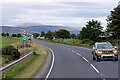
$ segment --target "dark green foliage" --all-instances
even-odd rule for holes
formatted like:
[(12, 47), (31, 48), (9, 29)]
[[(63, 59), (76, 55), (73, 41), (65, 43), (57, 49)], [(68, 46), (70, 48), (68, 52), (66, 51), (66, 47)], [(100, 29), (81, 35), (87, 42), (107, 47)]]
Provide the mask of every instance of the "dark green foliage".
[(16, 37), (16, 34), (12, 34), (12, 37)]
[(89, 46), (96, 44), (94, 43), (96, 42), (88, 39), (84, 39), (80, 42), (83, 44), (89, 44)]
[(86, 27), (83, 27), (82, 30), (81, 30), (79, 35), (78, 36), (79, 39), (89, 39), (94, 41), (98, 41), (99, 37), (102, 33), (102, 28), (104, 27), (102, 27), (100, 22), (99, 21), (95, 21), (94, 20), (87, 22), (87, 23)]
[(39, 33), (33, 33), (33, 37), (35, 38), (39, 36)]
[(14, 60), (20, 58), (20, 53), (17, 49), (10, 45), (11, 46), (7, 46), (3, 48), (2, 49), (2, 55), (5, 56), (10, 60)]
[(41, 37), (45, 36), (45, 32), (43, 31), (41, 31), (41, 36), (40, 34)]
[(110, 34), (108, 35), (112, 34), (112, 37), (116, 38), (120, 38), (120, 6), (116, 6), (118, 7), (114, 8), (113, 12), (112, 10), (110, 16), (109, 15), (107, 19), (108, 23), (107, 28), (107, 32)]
[(76, 37), (76, 35), (75, 34), (71, 34), (71, 38), (75, 39)]
[(19, 32), (16, 36), (19, 38), (20, 36), (21, 38), (21, 34)]
[(1, 36), (5, 37), (7, 35), (5, 33), (1, 33)]
[(56, 32), (56, 35), (60, 38), (65, 39), (70, 38), (70, 32), (69, 31), (64, 29), (60, 29), (60, 30)]
[(48, 31), (45, 35), (45, 37), (49, 39), (53, 39), (53, 33), (50, 31)]
[(6, 33), (7, 38), (9, 35), (9, 33)]

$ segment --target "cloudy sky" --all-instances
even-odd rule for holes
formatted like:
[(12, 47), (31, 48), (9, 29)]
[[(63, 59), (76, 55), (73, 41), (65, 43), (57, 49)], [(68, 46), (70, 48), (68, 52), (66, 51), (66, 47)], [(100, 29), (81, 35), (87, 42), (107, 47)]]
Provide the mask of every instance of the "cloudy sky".
[(71, 26), (77, 28), (77, 27), (81, 27), (85, 26), (86, 22), (92, 19), (93, 19), (101, 21), (102, 25), (105, 26), (106, 26), (107, 22), (106, 21), (107, 16), (111, 13), (109, 12), (118, 5), (119, 0), (4, 0), (0, 1), (0, 25), (7, 25), (11, 26), (26, 23), (35, 23), (51, 25), (62, 25)]

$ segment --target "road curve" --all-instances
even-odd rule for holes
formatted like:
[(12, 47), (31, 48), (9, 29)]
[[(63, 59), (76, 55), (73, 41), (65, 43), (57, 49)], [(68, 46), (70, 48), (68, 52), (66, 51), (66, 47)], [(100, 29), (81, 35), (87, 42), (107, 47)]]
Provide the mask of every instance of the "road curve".
[[(81, 80), (100, 80), (98, 79), (103, 80), (119, 80), (117, 79), (118, 77), (118, 62), (116, 61), (98, 61), (100, 62), (94, 61), (92, 59), (92, 53), (91, 55), (92, 50), (85, 48), (76, 47), (67, 45), (59, 44), (55, 43), (45, 42), (36, 40), (32, 40), (37, 43), (45, 46), (49, 48), (53, 51), (55, 60), (53, 61), (55, 61), (53, 65), (53, 67), (48, 77), (49, 78), (75, 78)], [(47, 76), (48, 72), (46, 75)]]

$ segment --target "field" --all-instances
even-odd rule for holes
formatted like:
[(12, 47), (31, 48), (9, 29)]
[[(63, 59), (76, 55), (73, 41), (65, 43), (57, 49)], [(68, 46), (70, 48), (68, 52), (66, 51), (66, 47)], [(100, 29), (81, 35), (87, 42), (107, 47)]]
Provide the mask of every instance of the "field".
[(88, 48), (92, 49), (93, 45), (90, 46), (88, 43), (84, 44), (79, 44), (83, 41), (77, 39), (71, 40), (73, 39), (64, 39), (62, 43), (62, 39), (51, 40), (47, 40), (45, 39), (41, 41), (43, 41), (56, 43), (64, 44), (68, 45), (81, 47)]
[(13, 38), (0, 38), (0, 40), (2, 43), (2, 45), (1, 44), (0, 48), (3, 47), (2, 48), (6, 46), (10, 45), (17, 42), (22, 42), (22, 40), (21, 39)]
[[(63, 43), (71, 44), (82, 41), (78, 39), (63, 39)], [(56, 39), (52, 41), (58, 42), (62, 42), (62, 39)]]

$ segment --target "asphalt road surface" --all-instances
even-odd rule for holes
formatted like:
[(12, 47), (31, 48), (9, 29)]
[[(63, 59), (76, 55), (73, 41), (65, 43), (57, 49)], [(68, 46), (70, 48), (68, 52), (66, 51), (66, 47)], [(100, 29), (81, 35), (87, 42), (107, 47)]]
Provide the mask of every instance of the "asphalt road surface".
[[(98, 79), (103, 80), (119, 80), (115, 78), (118, 78), (118, 61), (106, 60), (108, 61), (97, 61), (99, 62), (92, 60), (92, 52), (91, 54), (92, 50), (91, 49), (76, 47), (67, 45), (52, 43), (46, 42), (35, 40), (33, 41), (39, 44), (43, 45), (51, 49), (51, 50), (54, 55), (54, 63), (53, 61), (50, 63), (54, 65), (50, 65), (53, 67), (49, 67), (52, 69), (48, 69), (48, 71), (46, 75), (47, 78), (74, 78), (78, 79), (77, 78), (81, 80), (100, 80)], [(107, 79), (108, 78), (110, 79)]]

